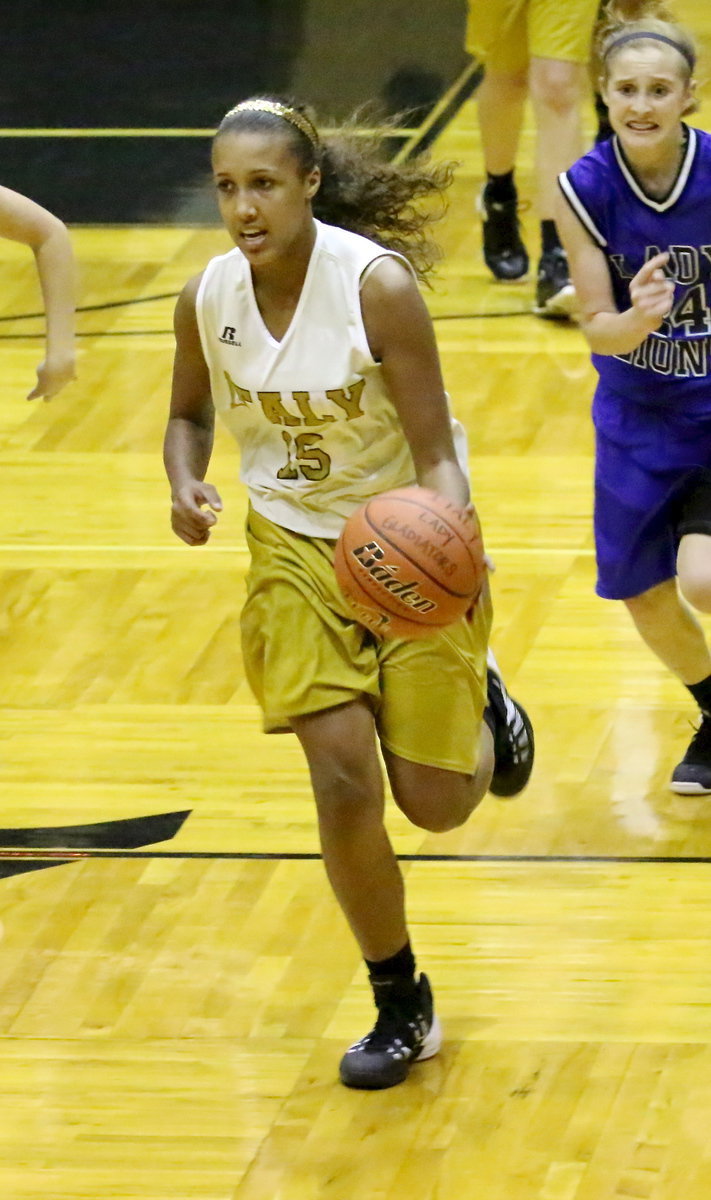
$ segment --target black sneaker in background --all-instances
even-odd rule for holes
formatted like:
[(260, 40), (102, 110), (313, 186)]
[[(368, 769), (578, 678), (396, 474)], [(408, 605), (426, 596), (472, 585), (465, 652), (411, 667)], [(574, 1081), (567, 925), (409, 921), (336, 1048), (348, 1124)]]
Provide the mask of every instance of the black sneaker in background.
[(557, 247), (542, 254), (539, 264), (534, 312), (539, 316), (555, 319), (569, 318), (574, 314), (576, 306), (576, 297), (575, 290), (570, 278), (567, 256), (562, 248)]
[(483, 251), (485, 263), (496, 279), (503, 281), (515, 281), (525, 277), (529, 269), (529, 257), (521, 237), (518, 216), (518, 202), (516, 196), (509, 200), (501, 201), (491, 199), (485, 187), (481, 195), (478, 206), (483, 220)]
[(488, 656), (487, 684), (488, 700), (485, 716), (493, 734), (495, 764), (489, 791), (499, 797), (512, 797), (521, 792), (528, 782), (533, 768), (535, 749), (533, 727), (524, 708), (511, 698), (506, 689), (493, 653), (489, 649)]
[(403, 992), (402, 982), (398, 980), (371, 980), (378, 1012), (376, 1023), (371, 1032), (348, 1049), (341, 1060), (340, 1075), (342, 1083), (349, 1087), (368, 1090), (386, 1089), (406, 1080), (413, 1062), (433, 1057), (441, 1046), (441, 1031), (438, 1019), (434, 1014), (432, 992), (426, 975), (421, 974), (415, 986), (407, 985), (407, 993)]
[(683, 758), (675, 768), (671, 776), (670, 789), (679, 794), (702, 794), (711, 792), (711, 716), (702, 713), (701, 722), (692, 739)]

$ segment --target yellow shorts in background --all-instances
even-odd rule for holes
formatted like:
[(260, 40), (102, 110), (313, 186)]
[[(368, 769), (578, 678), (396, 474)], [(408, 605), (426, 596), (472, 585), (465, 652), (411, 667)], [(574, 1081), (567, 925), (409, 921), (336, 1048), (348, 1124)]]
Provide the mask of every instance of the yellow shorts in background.
[(543, 57), (584, 64), (590, 60), (592, 38), (600, 0), (470, 0), (466, 42), (466, 49), (494, 70), (511, 73), (526, 69), (530, 56)]
[(490, 602), (479, 602), (472, 615), (431, 638), (419, 641), (377, 640), (351, 617), (337, 585), (333, 565), (333, 541), (302, 536), (276, 525), (250, 509), (246, 530), (251, 562), (247, 580), (247, 598), (241, 617), (243, 660), (248, 681), (262, 709), (266, 732), (289, 731), (291, 717), (325, 710), (364, 695), (370, 697), (381, 742), (389, 751), (410, 761), (471, 774), (475, 770), (478, 754), (479, 730), (486, 699), (486, 654), (491, 618)]

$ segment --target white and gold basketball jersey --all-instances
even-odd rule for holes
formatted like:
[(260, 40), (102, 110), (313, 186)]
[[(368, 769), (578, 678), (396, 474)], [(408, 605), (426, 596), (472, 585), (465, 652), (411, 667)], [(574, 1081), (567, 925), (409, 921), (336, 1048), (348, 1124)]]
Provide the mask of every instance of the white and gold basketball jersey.
[(381, 368), (371, 355), (362, 319), (359, 290), (363, 274), (370, 263), (388, 253), (369, 239), (317, 221), (317, 234), (299, 302), (290, 325), (280, 342), (267, 330), (256, 303), (248, 261), (237, 248), (208, 262), (198, 291), (196, 311), (203, 352), (208, 365), (214, 406), (241, 447), (241, 471), (254, 509), (278, 525), (309, 536), (336, 538), (348, 516), (373, 494), (415, 482), (414, 464), (395, 409), (383, 384)]

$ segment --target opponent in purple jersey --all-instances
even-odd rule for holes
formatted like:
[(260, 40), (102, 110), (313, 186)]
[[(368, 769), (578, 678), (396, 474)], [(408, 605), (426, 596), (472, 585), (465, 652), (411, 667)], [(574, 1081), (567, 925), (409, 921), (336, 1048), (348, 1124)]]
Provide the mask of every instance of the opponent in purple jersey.
[(704, 634), (689, 605), (711, 613), (711, 209), (711, 137), (686, 126), (681, 118), (693, 109), (694, 46), (688, 34), (657, 4), (648, 4), (649, 15), (630, 23), (613, 19), (600, 36), (601, 88), (614, 134), (561, 176), (558, 218), (581, 308), (580, 322), (600, 377), (592, 408), (596, 431), (595, 528), (599, 595), (624, 601), (644, 641), (687, 687), (701, 708), (701, 723), (670, 782), (674, 792), (711, 793), (711, 656)]

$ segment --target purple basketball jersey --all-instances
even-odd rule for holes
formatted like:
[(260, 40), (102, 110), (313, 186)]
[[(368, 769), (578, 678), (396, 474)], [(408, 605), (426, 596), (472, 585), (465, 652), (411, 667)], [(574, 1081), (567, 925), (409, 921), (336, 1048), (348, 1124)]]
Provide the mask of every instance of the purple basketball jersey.
[(647, 196), (633, 174), (616, 137), (598, 145), (558, 178), (568, 203), (608, 261), (614, 296), (620, 312), (630, 307), (629, 282), (647, 260), (663, 250), (671, 253), (667, 270), (676, 282), (673, 308), (668, 319), (631, 354), (608, 356), (593, 354), (593, 362), (606, 389), (642, 405), (672, 407), (680, 412), (711, 417), (711, 140), (710, 134), (688, 127), (686, 148), (678, 176), (668, 196), (663, 201)]

